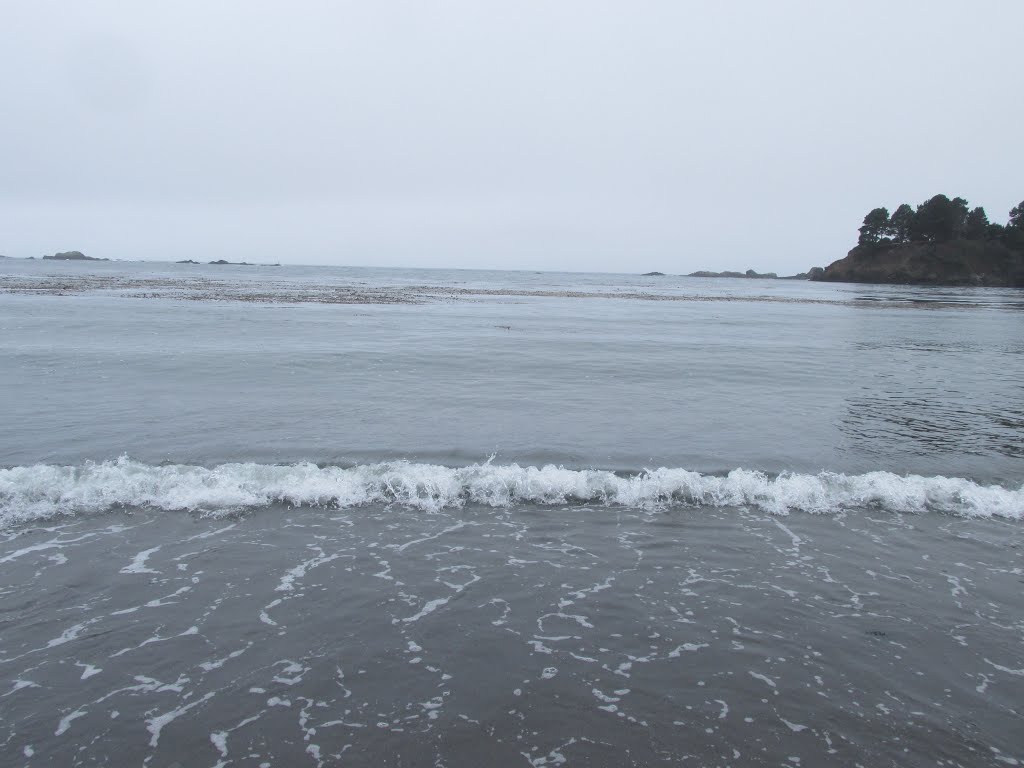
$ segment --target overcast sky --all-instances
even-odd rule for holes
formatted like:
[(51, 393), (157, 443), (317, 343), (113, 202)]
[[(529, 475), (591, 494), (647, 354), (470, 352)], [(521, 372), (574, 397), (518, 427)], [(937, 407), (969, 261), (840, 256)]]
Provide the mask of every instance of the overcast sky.
[(867, 209), (917, 203), (938, 192), (965, 197), (1000, 223), (1024, 196), (1023, 2), (817, 0), (726, 2), (565, 0), (361, 2), (123, 2), (0, 0), (0, 253), (23, 257), (71, 249), (106, 258), (279, 261), (283, 263), (683, 272), (699, 269), (753, 269), (792, 273), (845, 256)]

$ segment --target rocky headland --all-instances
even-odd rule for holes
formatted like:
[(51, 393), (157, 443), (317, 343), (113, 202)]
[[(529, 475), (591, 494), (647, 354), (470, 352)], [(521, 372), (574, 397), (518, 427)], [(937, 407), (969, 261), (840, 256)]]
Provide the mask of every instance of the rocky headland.
[(913, 208), (904, 202), (890, 215), (885, 207), (872, 209), (864, 218), (857, 245), (844, 258), (832, 263), (819, 274), (810, 277), (814, 280), (861, 283), (1004, 287), (1024, 287), (1024, 202), (1010, 210), (1007, 225), (990, 222), (983, 207), (970, 208), (966, 199), (959, 197), (951, 199), (941, 193)]
[(935, 285), (1011, 287), (1024, 287), (1024, 251), (1014, 250), (1000, 241), (980, 241), (959, 239), (945, 242), (859, 245), (850, 251), (846, 257), (831, 264), (819, 275), (811, 279), (838, 282)]

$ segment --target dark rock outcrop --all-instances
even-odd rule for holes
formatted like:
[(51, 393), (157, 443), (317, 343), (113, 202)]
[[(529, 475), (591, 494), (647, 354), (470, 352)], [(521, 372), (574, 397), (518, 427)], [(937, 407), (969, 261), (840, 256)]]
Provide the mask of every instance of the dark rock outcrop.
[(966, 286), (1024, 287), (1024, 251), (1013, 250), (1003, 243), (995, 240), (967, 240), (961, 239), (931, 243), (920, 243), (860, 245), (851, 250), (846, 257), (831, 264), (819, 275), (810, 278), (816, 280), (839, 282)]
[(643, 276), (665, 276), (665, 273), (660, 272), (656, 271), (651, 271), (653, 272), (643, 273), (642, 277)]
[(824, 269), (820, 267), (812, 267), (807, 272), (778, 278), (778, 279), (789, 280), (812, 280), (819, 279), (819, 277), (824, 271)]
[(197, 265), (200, 263), (199, 262), (189, 259), (188, 260), (184, 260), (178, 261), (175, 263), (182, 264), (190, 264)]
[(45, 255), (41, 258), (45, 260), (75, 260), (98, 261), (109, 261), (109, 259), (102, 259), (94, 257), (85, 256), (81, 251), (69, 251), (67, 252), (61, 252), (50, 255)]

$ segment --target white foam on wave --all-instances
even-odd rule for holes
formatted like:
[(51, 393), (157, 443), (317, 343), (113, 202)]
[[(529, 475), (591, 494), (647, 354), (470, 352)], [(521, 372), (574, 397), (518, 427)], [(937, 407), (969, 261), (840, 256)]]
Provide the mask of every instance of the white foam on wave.
[(786, 473), (776, 476), (738, 468), (723, 476), (707, 475), (679, 468), (662, 468), (628, 476), (600, 470), (574, 470), (551, 465), (540, 467), (485, 463), (456, 468), (403, 461), (361, 465), (348, 468), (301, 463), (292, 465), (238, 463), (207, 467), (187, 465), (153, 466), (122, 457), (116, 460), (86, 463), (80, 466), (34, 465), (0, 469), (0, 525), (130, 507), (221, 514), (278, 503), (338, 508), (395, 503), (429, 512), (470, 503), (503, 508), (518, 503), (549, 505), (580, 503), (638, 506), (745, 506), (784, 516), (792, 511), (827, 514), (855, 508), (876, 508), (897, 512), (920, 513), (932, 511), (972, 517), (1024, 518), (1024, 488), (989, 487), (958, 477), (899, 475), (882, 471), (853, 475), (825, 472), (814, 475)]

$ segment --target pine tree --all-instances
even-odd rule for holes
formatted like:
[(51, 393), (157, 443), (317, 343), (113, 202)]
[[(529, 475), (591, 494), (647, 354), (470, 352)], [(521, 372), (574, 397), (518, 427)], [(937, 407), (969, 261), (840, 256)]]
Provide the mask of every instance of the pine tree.
[(1018, 205), (1010, 210), (1008, 226), (1017, 229), (1024, 230), (1024, 200)]
[(892, 214), (888, 230), (890, 236), (896, 243), (905, 243), (909, 241), (911, 226), (914, 216), (914, 209), (909, 205), (905, 203), (899, 206)]
[(911, 228), (911, 239), (917, 241), (939, 242), (954, 239), (962, 235), (965, 228), (967, 213), (967, 201), (962, 198), (951, 200), (943, 194), (939, 194), (921, 204), (915, 213)]
[(880, 241), (882, 236), (886, 234), (889, 228), (889, 217), (888, 210), (884, 207), (872, 209), (866, 216), (863, 221), (863, 225), (859, 228), (860, 235), (858, 241), (858, 245), (865, 245), (876, 244)]
[(967, 216), (964, 233), (964, 237), (977, 240), (984, 239), (988, 231), (989, 223), (990, 223), (983, 207), (976, 207)]

